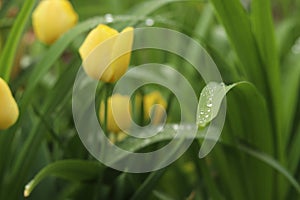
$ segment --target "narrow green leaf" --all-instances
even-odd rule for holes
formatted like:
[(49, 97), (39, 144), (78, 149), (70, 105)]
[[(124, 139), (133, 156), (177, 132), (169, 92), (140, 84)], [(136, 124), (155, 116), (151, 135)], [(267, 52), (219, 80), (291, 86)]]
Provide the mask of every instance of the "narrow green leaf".
[[(227, 86), (223, 84), (211, 82), (202, 91), (200, 97), (197, 114), (197, 123), (200, 127), (204, 127), (213, 120), (217, 116), (223, 99), (231, 89), (236, 88), (233, 93), (233, 98), (231, 97), (228, 102), (230, 106), (228, 112), (229, 120), (233, 120), (232, 122), (234, 127), (231, 131), (230, 135), (235, 134), (232, 137), (242, 138), (260, 150), (274, 156), (273, 142), (272, 137), (271, 124), (268, 118), (268, 111), (264, 100), (260, 95), (252, 84), (248, 82), (240, 82)], [(245, 175), (254, 182), (258, 180), (263, 173), (267, 177), (264, 181), (272, 181), (272, 171), (265, 166), (253, 161), (249, 161), (247, 165), (257, 169), (255, 172), (249, 171), (251, 172)], [(204, 141), (200, 150), (200, 154), (203, 149), (209, 149), (214, 148), (210, 141)], [(261, 187), (262, 181), (249, 191), (257, 191)], [(268, 182), (268, 189), (272, 190), (271, 184), (273, 184)], [(207, 135), (212, 135), (216, 133), (212, 131), (213, 132), (207, 132)], [(260, 110), (260, 115), (256, 114), (258, 110)], [(241, 111), (241, 105), (244, 111), (241, 114)], [(256, 99), (255, 103), (253, 103), (253, 99)], [(256, 197), (260, 196), (262, 194), (258, 194)]]
[[(268, 103), (265, 99), (253, 84), (242, 84), (232, 89), (232, 90), (227, 97), (228, 108), (227, 113), (227, 119), (231, 123), (227, 125), (230, 126), (229, 132), (223, 133), (224, 137), (231, 135), (230, 141), (242, 140), (245, 141), (256, 149), (269, 155), (275, 157), (275, 153), (276, 145), (274, 139), (274, 133), (272, 130), (273, 127), (269, 116)], [(275, 181), (274, 170), (272, 170), (267, 166), (262, 163), (258, 162), (254, 159), (250, 159), (243, 157), (245, 158), (240, 158), (244, 168), (244, 177), (251, 183), (257, 183), (255, 184), (245, 184), (247, 187), (249, 195), (253, 195), (252, 198), (259, 199), (270, 199), (273, 194), (273, 192)], [(262, 176), (266, 177), (262, 181)], [(247, 170), (250, 168), (256, 170)]]
[(289, 54), (291, 51), (292, 47), (295, 43), (295, 41), (299, 38), (300, 34), (300, 24), (298, 16), (296, 16), (289, 19), (284, 20), (277, 25), (276, 28), (276, 36), (277, 40), (278, 48), (280, 59), (280, 61), (284, 62), (286, 58)]
[[(271, 120), (273, 124), (273, 127), (276, 146), (276, 156), (283, 165), (285, 162), (283, 137), (282, 114), (282, 103), (281, 101), (282, 93), (280, 85), (281, 81), (280, 75), (279, 60), (277, 49), (275, 42), (275, 38), (272, 15), (271, 4), (270, 0), (253, 0), (251, 6), (252, 10), (251, 14), (252, 20), (252, 31), (257, 43), (258, 49), (262, 63), (261, 69), (263, 69), (262, 73), (266, 77), (267, 99), (269, 103), (269, 109)], [(280, 178), (277, 184), (281, 184)]]
[(275, 37), (271, 9), (270, 0), (253, 0), (251, 6), (251, 13), (252, 31), (256, 40), (259, 50), (261, 58), (264, 64), (264, 70), (266, 74), (269, 78), (270, 84), (275, 84), (279, 79), (279, 63), (277, 50), (275, 42)]
[(17, 51), (18, 45), (21, 39), (23, 32), (25, 29), (28, 20), (31, 14), (31, 12), (37, 0), (28, 0), (26, 1), (25, 1), (23, 6), (15, 21), (4, 48), (2, 55), (1, 53), (0, 62), (0, 76), (4, 78), (7, 81), (9, 81), (10, 75), (10, 73), (12, 69), (16, 51)]
[[(179, 2), (186, 2), (197, 1), (201, 1), (199, 0), (149, 0), (145, 2), (143, 2), (139, 4), (131, 10), (130, 14), (133, 13), (138, 16), (140, 17), (144, 17), (148, 15), (161, 7), (162, 7), (170, 3)], [(133, 21), (132, 24), (134, 24), (138, 21)]]
[(151, 173), (144, 182), (134, 194), (131, 198), (131, 200), (137, 200), (142, 199), (145, 197), (149, 196), (149, 194), (151, 194), (157, 183), (163, 175), (166, 170), (166, 168), (159, 170)]
[(154, 191), (153, 192), (154, 196), (158, 198), (160, 200), (175, 200), (171, 197), (170, 197), (166, 194), (160, 191), (156, 190)]
[(260, 67), (260, 60), (259, 55), (257, 52), (256, 43), (252, 34), (251, 25), (249, 17), (241, 4), (239, 0), (229, 0), (225, 1), (221, 0), (211, 0), (214, 7), (219, 20), (223, 25), (226, 31), (230, 41), (238, 57), (241, 64), (242, 70), (247, 72), (247, 74), (243, 74), (248, 78), (248, 81), (251, 81), (256, 84), (261, 92), (265, 92), (266, 90), (264, 83), (264, 79), (262, 71)]
[(300, 185), (290, 173), (287, 169), (286, 169), (278, 162), (271, 157), (266, 154), (257, 151), (244, 145), (239, 145), (237, 148), (251, 156), (265, 163), (270, 166), (276, 170), (287, 179), (296, 190), (300, 196)]
[(293, 139), (288, 151), (289, 152), (291, 152), (288, 155), (288, 165), (290, 170), (292, 174), (295, 174), (297, 172), (297, 168), (299, 165), (300, 157), (300, 153), (299, 149), (300, 145), (300, 124), (299, 124), (297, 129), (293, 137)]
[(42, 169), (25, 187), (24, 194), (25, 197), (28, 197), (36, 186), (44, 179), (47, 177), (52, 176), (75, 181), (89, 181), (97, 179), (103, 168), (99, 162), (93, 161), (71, 160), (64, 160), (62, 161), (58, 161), (51, 164)]
[(225, 86), (225, 84), (223, 83), (210, 82), (205, 86), (201, 92), (197, 111), (197, 125), (201, 127), (204, 127), (216, 117), (219, 111), (222, 102), (228, 91), (232, 88), (239, 84), (240, 83), (236, 83), (229, 86)]
[[(34, 160), (34, 156), (36, 155), (36, 151), (39, 147), (43, 139), (46, 136), (43, 131), (43, 123), (41, 122), (41, 118), (35, 121), (33, 125), (32, 129), (26, 139), (20, 151), (13, 158), (14, 165), (11, 170), (11, 175), (12, 179), (10, 184), (14, 186), (17, 190), (22, 188), (28, 172)], [(55, 110), (61, 102), (65, 100), (65, 98), (70, 98), (72, 90), (69, 88), (72, 88), (79, 65), (79, 57), (73, 63), (75, 66), (67, 68), (63, 74), (60, 77), (52, 89), (45, 97), (46, 100), (40, 109), (40, 114), (44, 116), (48, 115), (50, 112)]]
[[(52, 167), (47, 167), (42, 171), (38, 174), (44, 174), (42, 175), (38, 175), (34, 178), (35, 182), (30, 184), (26, 190), (31, 192), (38, 183), (47, 176), (52, 175), (59, 177), (65, 178), (71, 180), (91, 180), (97, 176), (101, 169), (98, 162), (92, 162), (90, 166), (85, 167), (91, 167), (92, 170), (86, 174), (77, 176), (78, 175), (73, 176), (73, 172), (79, 173), (75, 170), (80, 170), (84, 168), (80, 163), (85, 161), (80, 161), (76, 164), (77, 168), (73, 166), (74, 162), (76, 163), (78, 161), (67, 161), (69, 162), (67, 166), (72, 169), (67, 173), (63, 170), (57, 170), (64, 166), (64, 161), (58, 161), (62, 164), (57, 165), (53, 170), (53, 166), (57, 163), (51, 164)], [(223, 140), (218, 140), (219, 143), (230, 148), (242, 151), (248, 155), (259, 160), (273, 168), (283, 175), (294, 187), (300, 195), (300, 186), (290, 173), (275, 160), (268, 155), (249, 147), (242, 144), (237, 145), (222, 141)], [(129, 141), (133, 138), (128, 138), (122, 143), (124, 146), (128, 144), (133, 144), (135, 143), (134, 147), (129, 149), (136, 151), (145, 147), (153, 143), (172, 139), (176, 132), (170, 125), (167, 129), (166, 134), (158, 134), (160, 135), (164, 135), (157, 138), (149, 143), (138, 144), (140, 141)], [(162, 174), (162, 171), (158, 171), (158, 173), (148, 177), (147, 181), (144, 181), (143, 188), (153, 187), (153, 181), (157, 180)], [(200, 132), (196, 135), (198, 139), (204, 139), (204, 134)], [(191, 130), (187, 127), (187, 133)], [(142, 188), (140, 192), (145, 191)], [(215, 137), (210, 139), (215, 140)], [(47, 171), (47, 173), (44, 172)]]
[[(275, 160), (273, 158), (266, 154), (260, 151), (258, 151), (241, 144), (239, 145), (234, 144), (236, 143), (229, 143), (220, 139), (216, 142), (218, 142), (223, 145), (228, 146), (234, 149), (238, 149), (254, 158), (258, 159), (259, 160), (278, 171), (281, 174), (288, 180), (299, 193), (300, 195), (300, 186), (290, 173), (289, 171), (288, 171)], [(148, 142), (141, 142), (140, 140), (136, 140), (133, 138), (128, 138), (121, 142), (119, 146), (129, 151), (133, 151), (134, 152), (147, 146), (157, 142), (166, 141), (171, 139), (175, 136), (176, 132), (173, 125), (167, 125), (165, 129), (159, 134), (153, 137), (149, 140), (146, 141)], [(204, 139), (205, 137), (205, 131), (203, 131), (203, 133), (200, 129), (198, 133), (195, 137), (199, 139)], [(189, 126), (186, 126), (187, 134), (189, 133)], [(215, 140), (217, 138), (210, 138), (211, 140)], [(184, 126), (183, 128), (182, 126), (181, 130), (185, 130)], [(117, 158), (120, 159), (122, 158)]]
[(284, 130), (284, 135), (283, 139), (285, 148), (287, 144), (291, 135), (291, 131), (292, 129), (297, 107), (297, 104), (299, 100), (300, 78), (300, 68), (298, 56), (294, 56), (297, 57), (294, 62), (289, 62), (289, 67), (285, 67), (285, 68), (282, 73), (282, 80), (283, 78), (281, 89), (282, 87), (283, 97), (283, 105), (282, 122)]

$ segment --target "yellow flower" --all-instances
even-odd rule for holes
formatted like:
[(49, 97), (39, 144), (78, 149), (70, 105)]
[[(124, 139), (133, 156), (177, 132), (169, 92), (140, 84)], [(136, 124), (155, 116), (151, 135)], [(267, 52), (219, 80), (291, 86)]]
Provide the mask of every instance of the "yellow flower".
[(127, 27), (120, 33), (114, 29), (102, 24), (100, 24), (94, 29), (89, 33), (79, 50), (80, 55), (83, 61), (83, 66), (87, 74), (91, 77), (95, 79), (103, 81), (112, 83), (117, 81), (127, 71), (130, 61), (133, 39), (133, 27)]
[(1, 106), (0, 113), (0, 130), (4, 130), (7, 129), (13, 125), (17, 121), (19, 114), (19, 110), (17, 105), (13, 97), (9, 87), (5, 81), (1, 78), (0, 79), (0, 108)]
[[(155, 91), (145, 95), (143, 99), (144, 114), (144, 118), (147, 120), (149, 120), (150, 115), (152, 118), (152, 123), (154, 124), (158, 124), (161, 122), (164, 115), (162, 108), (166, 109), (167, 105), (167, 103), (162, 96), (158, 91)], [(139, 109), (141, 105), (141, 97), (137, 95), (136, 97), (136, 101), (135, 105), (138, 106)], [(152, 107), (157, 104), (161, 106), (163, 108)]]
[[(107, 130), (111, 132), (117, 133), (123, 130), (127, 130), (130, 127), (131, 123), (131, 109), (130, 98), (127, 96), (123, 96), (119, 94), (114, 95), (108, 99), (107, 116)], [(104, 121), (104, 117), (105, 109), (104, 102), (101, 102), (99, 112), (99, 117), (101, 122), (103, 123)]]
[(42, 0), (34, 11), (32, 17), (33, 28), (36, 35), (39, 40), (46, 44), (51, 44), (55, 42), (59, 37), (73, 27), (77, 23), (78, 19), (78, 15), (74, 10), (71, 4), (68, 0)]

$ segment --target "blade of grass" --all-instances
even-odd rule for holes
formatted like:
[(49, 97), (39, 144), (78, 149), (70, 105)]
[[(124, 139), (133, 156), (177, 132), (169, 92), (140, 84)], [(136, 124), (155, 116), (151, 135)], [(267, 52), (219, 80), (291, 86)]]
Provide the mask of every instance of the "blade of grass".
[(281, 89), (282, 87), (283, 95), (283, 111), (282, 121), (284, 127), (283, 138), (284, 147), (286, 148), (288, 144), (289, 140), (292, 135), (291, 134), (293, 127), (294, 118), (297, 117), (296, 114), (297, 104), (299, 100), (300, 78), (300, 69), (299, 60), (297, 55), (293, 56), (296, 57), (294, 61), (293, 62), (289, 62), (285, 68), (282, 72), (282, 80), (283, 78)]
[[(299, 194), (300, 194), (300, 187), (299, 185), (292, 175), (282, 166), (275, 160), (273, 158), (266, 154), (260, 151), (258, 151), (250, 147), (243, 144), (238, 144), (240, 145), (233, 144), (220, 140), (218, 140), (219, 144), (223, 145), (226, 147), (243, 152), (252, 157), (259, 160), (278, 171), (280, 173), (288, 180), (290, 181), (290, 182)], [(126, 148), (131, 150), (132, 151), (136, 151), (156, 142), (167, 141), (165, 140), (170, 140), (175, 136), (176, 132), (172, 127), (175, 127), (171, 125), (167, 125), (166, 129), (162, 132), (167, 134), (160, 134), (157, 136), (153, 137), (150, 142), (141, 144), (140, 141), (135, 141), (130, 138), (125, 139), (122, 143), (123, 145), (128, 147), (128, 143), (132, 145), (131, 148)], [(152, 185), (152, 181), (156, 180), (159, 176), (160, 174), (158, 173), (148, 177), (147, 181), (145, 182), (143, 187), (148, 187)], [(198, 139), (204, 139), (204, 134), (200, 132), (196, 135)], [(187, 129), (187, 133), (188, 133), (190, 129), (188, 127)], [(211, 140), (215, 140), (215, 138), (210, 138)], [(162, 173), (162, 171), (159, 172)]]
[(211, 1), (219, 20), (223, 25), (226, 31), (230, 41), (238, 57), (241, 64), (242, 70), (248, 73), (243, 75), (245, 76), (256, 85), (262, 93), (266, 92), (263, 75), (260, 65), (259, 54), (258, 56), (256, 45), (251, 29), (251, 25), (249, 17), (241, 4), (239, 0), (230, 0), (226, 1), (220, 0), (211, 0)]
[(284, 158), (284, 150), (282, 134), (282, 114), (281, 89), (280, 85), (281, 80), (280, 75), (279, 62), (277, 49), (275, 43), (275, 37), (272, 16), (271, 9), (270, 0), (253, 0), (252, 3), (252, 30), (257, 43), (258, 48), (263, 65), (261, 66), (267, 80), (268, 101), (270, 102), (270, 116), (274, 119), (272, 119), (276, 134), (275, 140), (276, 146), (275, 150), (277, 151), (276, 154), (280, 162), (285, 163)]
[(298, 18), (299, 17), (293, 17), (289, 19), (287, 19), (283, 21), (277, 25), (276, 30), (277, 41), (280, 59), (281, 62), (284, 62), (291, 51), (292, 46), (296, 43), (295, 42), (300, 35), (300, 24)]
[(3, 51), (0, 58), (0, 76), (8, 82), (10, 78), (10, 74), (12, 69), (16, 51), (17, 51), (18, 45), (21, 39), (23, 32), (25, 29), (28, 19), (30, 18), (31, 12), (37, 0), (28, 0), (26, 1), (25, 1), (20, 12), (17, 17), (15, 21), (6, 43)]
[[(13, 166), (11, 170), (11, 174), (10, 185), (13, 185), (16, 191), (22, 190), (23, 185), (26, 180), (28, 172), (34, 160), (34, 156), (36, 155), (36, 150), (39, 146), (43, 139), (46, 135), (42, 131), (43, 126), (42, 119), (40, 119), (35, 121), (32, 129), (23, 145), (23, 147), (12, 160)], [(57, 107), (65, 97), (66, 98), (71, 96), (66, 94), (73, 92), (70, 90), (75, 79), (76, 73), (78, 69), (79, 63), (79, 57), (74, 62), (72, 67), (67, 68), (67, 70), (62, 74), (60, 78), (52, 89), (45, 98), (46, 100), (40, 111), (41, 115), (46, 115), (57, 108)], [(12, 195), (17, 195), (15, 194), (9, 194)]]
[(255, 150), (244, 145), (239, 145), (237, 148), (247, 154), (261, 161), (270, 166), (276, 170), (287, 179), (296, 190), (298, 194), (299, 196), (300, 194), (300, 186), (299, 184), (287, 169), (286, 169), (278, 162), (271, 157), (266, 154), (263, 153)]
[[(231, 124), (230, 125), (234, 139), (242, 139), (252, 145), (259, 150), (275, 157), (275, 153), (273, 143), (273, 136), (271, 119), (269, 117), (267, 102), (253, 85), (248, 84), (244, 84), (234, 88), (228, 97), (228, 118)], [(249, 181), (248, 188), (249, 186), (249, 193), (256, 199), (269, 199), (273, 193), (274, 177), (275, 173), (267, 166), (252, 159), (246, 158), (242, 158), (241, 161), (244, 165), (244, 173), (243, 177)], [(264, 176), (263, 180), (260, 179)]]
[(72, 160), (64, 160), (62, 161), (58, 161), (50, 164), (42, 169), (25, 187), (24, 193), (24, 197), (28, 197), (37, 185), (48, 176), (52, 176), (75, 181), (89, 181), (97, 179), (99, 175), (103, 168), (99, 162), (94, 161)]
[(199, 139), (197, 142), (192, 148), (193, 157), (196, 168), (196, 169), (199, 173), (200, 171), (202, 176), (198, 178), (201, 179), (203, 179), (205, 183), (205, 187), (210, 195), (210, 199), (211, 198), (215, 200), (219, 200), (222, 199), (222, 196), (217, 186), (216, 181), (213, 176), (208, 165), (209, 159), (210, 158), (204, 158), (200, 160), (198, 159), (197, 152), (201, 145)]
[(298, 171), (296, 171), (299, 164), (300, 158), (300, 153), (299, 149), (300, 143), (300, 125), (298, 125), (298, 128), (294, 135), (292, 142), (289, 148), (288, 152), (290, 152), (288, 158), (288, 164), (290, 170), (292, 174), (294, 174)]
[(130, 199), (133, 200), (138, 200), (143, 198), (147, 196), (152, 192), (155, 187), (157, 183), (163, 175), (166, 170), (166, 168), (156, 171), (151, 173), (139, 188)]

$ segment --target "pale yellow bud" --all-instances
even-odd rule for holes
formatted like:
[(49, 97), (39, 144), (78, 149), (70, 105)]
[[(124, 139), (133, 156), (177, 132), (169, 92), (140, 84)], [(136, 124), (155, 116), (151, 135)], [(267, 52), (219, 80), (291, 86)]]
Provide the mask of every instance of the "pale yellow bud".
[(46, 44), (51, 44), (55, 42), (59, 37), (73, 27), (77, 23), (78, 19), (78, 15), (74, 10), (71, 4), (68, 0), (42, 0), (36, 8), (33, 13), (32, 18), (33, 28), (36, 35), (39, 40)]
[(12, 95), (12, 94), (9, 87), (5, 81), (1, 78), (0, 79), (0, 130), (4, 130), (7, 129), (13, 125), (14, 125), (18, 118), (19, 114), (19, 110), (16, 102)]
[(134, 31), (132, 27), (127, 27), (120, 33), (114, 29), (111, 28), (106, 25), (100, 24), (94, 29), (89, 33), (79, 50), (79, 52), (83, 61), (83, 66), (86, 73), (91, 77), (98, 80), (100, 79), (101, 81), (113, 83), (120, 79), (127, 70), (130, 62)]
[[(161, 108), (166, 109), (167, 105), (167, 103), (162, 96), (158, 91), (156, 91), (145, 95), (143, 99), (144, 114), (144, 118), (147, 120), (149, 120), (150, 116), (152, 117), (152, 123), (155, 124), (159, 124), (162, 120), (164, 115), (164, 111)], [(136, 105), (138, 110), (139, 110), (141, 106), (141, 96), (137, 95), (136, 98), (135, 103), (135, 107)], [(154, 105), (158, 105), (162, 107), (163, 108), (155, 107), (154, 106)]]
[[(121, 131), (128, 130), (126, 129), (130, 128), (131, 122), (131, 109), (130, 98), (127, 96), (123, 96), (119, 94), (114, 95), (108, 99), (107, 116), (107, 130), (111, 132), (117, 133)], [(99, 112), (100, 121), (103, 123), (104, 122), (104, 118), (105, 110), (104, 102), (101, 102)]]

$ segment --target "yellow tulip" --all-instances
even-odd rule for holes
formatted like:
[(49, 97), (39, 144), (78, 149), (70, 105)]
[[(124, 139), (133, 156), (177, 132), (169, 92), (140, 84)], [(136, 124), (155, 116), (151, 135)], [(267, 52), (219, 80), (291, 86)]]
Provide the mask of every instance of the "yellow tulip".
[(77, 23), (78, 19), (78, 15), (74, 10), (71, 4), (68, 0), (42, 0), (36, 8), (33, 13), (32, 18), (33, 28), (36, 35), (39, 40), (46, 44), (51, 44), (55, 42), (59, 37), (73, 27)]
[(13, 125), (17, 121), (19, 114), (19, 110), (17, 105), (13, 97), (9, 87), (5, 81), (1, 78), (0, 79), (0, 124), (0, 130), (4, 130), (7, 129)]
[(134, 32), (132, 27), (127, 27), (120, 33), (114, 29), (102, 24), (100, 24), (94, 29), (89, 33), (79, 50), (80, 55), (83, 61), (83, 66), (86, 73), (91, 77), (97, 80), (113, 83), (120, 79), (123, 74), (127, 71), (130, 61), (133, 40), (133, 36)]
[[(131, 109), (130, 98), (127, 96), (123, 96), (119, 94), (115, 94), (108, 99), (107, 116), (107, 130), (111, 132), (117, 133), (123, 130), (128, 130), (126, 129), (130, 128), (131, 122)], [(105, 109), (104, 102), (101, 102), (99, 112), (99, 116), (100, 120), (103, 124), (104, 119)]]
[[(162, 109), (153, 107), (155, 104), (162, 106), (162, 108), (166, 109), (167, 105), (167, 103), (162, 96), (158, 91), (155, 91), (145, 95), (143, 99), (144, 114), (144, 118), (147, 120), (149, 120), (150, 116), (152, 117), (152, 123), (155, 124), (159, 124), (161, 121), (163, 117), (164, 113)], [(139, 109), (141, 105), (141, 98), (140, 96), (136, 96), (136, 101), (135, 105), (138, 106)]]

